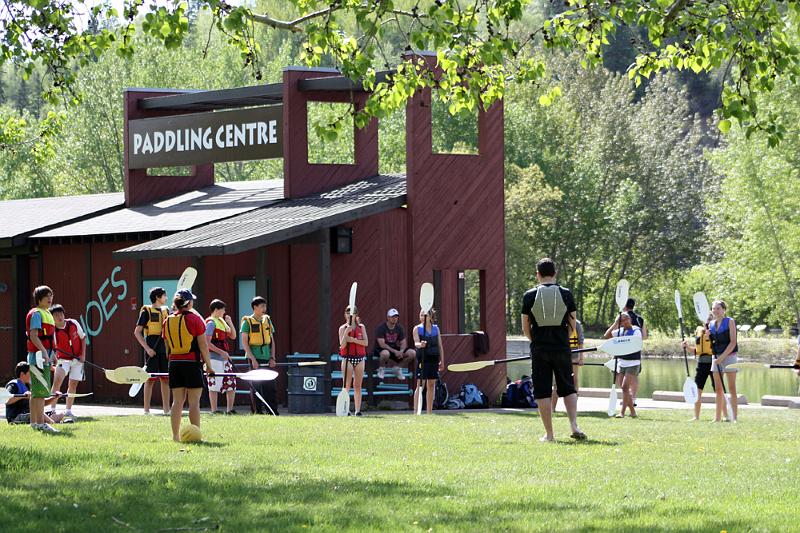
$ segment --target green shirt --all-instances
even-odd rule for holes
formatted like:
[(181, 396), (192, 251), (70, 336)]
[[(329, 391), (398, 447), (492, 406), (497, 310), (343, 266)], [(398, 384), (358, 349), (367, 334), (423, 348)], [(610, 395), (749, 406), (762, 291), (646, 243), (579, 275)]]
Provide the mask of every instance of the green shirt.
[[(259, 346), (257, 345), (251, 345), (250, 348), (251, 352), (259, 363), (263, 362), (268, 363), (271, 357), (271, 344)], [(250, 333), (250, 326), (249, 321), (243, 320), (241, 325), (240, 332), (243, 333)], [(271, 331), (271, 335), (275, 336), (275, 328), (270, 318), (269, 321)]]

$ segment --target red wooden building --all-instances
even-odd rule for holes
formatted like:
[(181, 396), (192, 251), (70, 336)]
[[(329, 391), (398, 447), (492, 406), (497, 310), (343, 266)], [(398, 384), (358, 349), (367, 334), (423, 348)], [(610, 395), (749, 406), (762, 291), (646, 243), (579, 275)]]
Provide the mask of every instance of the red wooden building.
[[(0, 235), (0, 368), (5, 375), (24, 354), (24, 319), (33, 286), (44, 283), (54, 288), (55, 300), (83, 322), (90, 336), (89, 359), (105, 367), (140, 364), (143, 356), (132, 334), (138, 310), (152, 285), (160, 285), (170, 290), (185, 267), (194, 265), (200, 273), (193, 289), (199, 298), (198, 309), (203, 313), (212, 297), (226, 300), (229, 312), (237, 322), (255, 294), (266, 296), (275, 325), (278, 360), (293, 352), (331, 354), (337, 347), (336, 333), (352, 281), (359, 281), (359, 308), (370, 333), (395, 306), (407, 331), (417, 322), (419, 289), (423, 282), (434, 282), (441, 331), (451, 335), (444, 339), (447, 363), (475, 360), (472, 335), (463, 329), (463, 271), (479, 270), (480, 325), (491, 340), (491, 351), (481, 359), (505, 356), (503, 165), (503, 103), (478, 114), (478, 155), (436, 154), (432, 148), (431, 94), (428, 90), (412, 98), (406, 109), (407, 174), (382, 176), (378, 170), (378, 121), (354, 132), (354, 164), (309, 164), (307, 110), (308, 102), (351, 102), (360, 107), (367, 97), (361, 86), (329, 69), (287, 68), (280, 83), (220, 91), (158, 91), (134, 89), (124, 92), (126, 163), (124, 202), (120, 194), (0, 202), (3, 225)], [(215, 183), (213, 162), (194, 165), (190, 176), (155, 176), (131, 165), (131, 128), (141, 119), (236, 109), (256, 110), (262, 106), (283, 106), (278, 134), (283, 156), (284, 180)], [(494, 398), (505, 388), (505, 368), (495, 367), (473, 374), (442, 374), (452, 391), (468, 379)], [(126, 389), (89, 372), (87, 385), (98, 399), (127, 399)], [(386, 236), (402, 247), (401, 253), (388, 249)]]

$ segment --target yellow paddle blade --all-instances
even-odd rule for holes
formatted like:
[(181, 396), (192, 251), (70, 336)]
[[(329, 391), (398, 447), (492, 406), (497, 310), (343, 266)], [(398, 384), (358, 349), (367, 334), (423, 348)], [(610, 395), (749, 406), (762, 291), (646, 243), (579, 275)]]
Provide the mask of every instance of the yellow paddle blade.
[(464, 363), (451, 364), (447, 367), (449, 371), (458, 372), (463, 372), (479, 370), (487, 367), (495, 365), (495, 361), (491, 360), (487, 361), (479, 361)]
[(144, 383), (151, 377), (148, 373), (140, 367), (127, 366), (125, 367), (121, 367), (111, 370), (106, 370), (105, 373), (106, 377), (111, 381), (118, 384), (129, 385), (137, 383)]

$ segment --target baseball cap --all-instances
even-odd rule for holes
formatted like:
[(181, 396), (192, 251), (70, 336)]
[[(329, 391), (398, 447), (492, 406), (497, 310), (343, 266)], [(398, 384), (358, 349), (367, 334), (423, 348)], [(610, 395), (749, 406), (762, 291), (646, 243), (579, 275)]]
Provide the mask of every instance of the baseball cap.
[(197, 298), (192, 292), (190, 289), (182, 289), (176, 292), (176, 297), (178, 297), (186, 301), (193, 300)]
[(387, 311), (387, 316), (390, 317), (395, 316), (399, 316), (399, 313), (397, 309), (393, 308), (392, 308)]

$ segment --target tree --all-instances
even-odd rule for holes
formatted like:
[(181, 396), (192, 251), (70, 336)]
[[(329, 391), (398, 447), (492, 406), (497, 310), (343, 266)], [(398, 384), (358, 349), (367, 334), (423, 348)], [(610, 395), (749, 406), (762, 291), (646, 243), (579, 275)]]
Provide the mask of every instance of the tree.
[[(233, 6), (224, 0), (174, 1), (168, 4), (154, 0), (125, 0), (121, 15), (107, 2), (44, 0), (16, 0), (0, 4), (0, 61), (14, 63), (29, 75), (40, 64), (49, 80), (45, 92), (48, 100), (73, 102), (78, 98), (76, 70), (113, 49), (124, 57), (132, 57), (136, 49), (134, 36), (138, 30), (158, 41), (168, 49), (179, 49), (189, 33), (189, 21), (198, 7), (211, 10), (216, 28), (238, 52), (256, 79), (261, 79), (264, 50), (256, 36), (258, 26), (300, 36), (303, 60), (309, 65), (329, 64), (374, 91), (365, 109), (353, 113), (356, 125), (364, 126), (372, 116), (384, 117), (401, 108), (418, 89), (436, 86), (452, 112), (489, 105), (505, 94), (507, 82), (545, 82), (545, 68), (532, 50), (539, 42), (552, 47), (576, 48), (582, 52), (584, 66), (601, 64), (604, 47), (619, 30), (636, 27), (647, 33), (651, 47), (639, 51), (627, 72), (637, 85), (659, 72), (673, 68), (703, 73), (721, 69), (727, 81), (722, 99), (720, 130), (727, 131), (733, 117), (751, 134), (762, 129), (773, 147), (786, 133), (778, 114), (758, 112), (755, 96), (772, 90), (777, 79), (796, 81), (800, 71), (800, 50), (787, 39), (800, 9), (798, 0), (654, 0), (618, 0), (601, 3), (590, 0), (565, 0), (565, 10), (556, 13), (538, 10), (530, 0), (294, 0)], [(415, 51), (435, 49), (442, 78), (435, 80)], [(376, 77), (377, 70), (394, 68), (388, 80)], [(118, 20), (119, 29), (105, 27), (104, 20)], [(413, 55), (411, 61), (400, 61), (399, 52)], [(553, 95), (543, 95), (542, 102), (547, 103)]]

